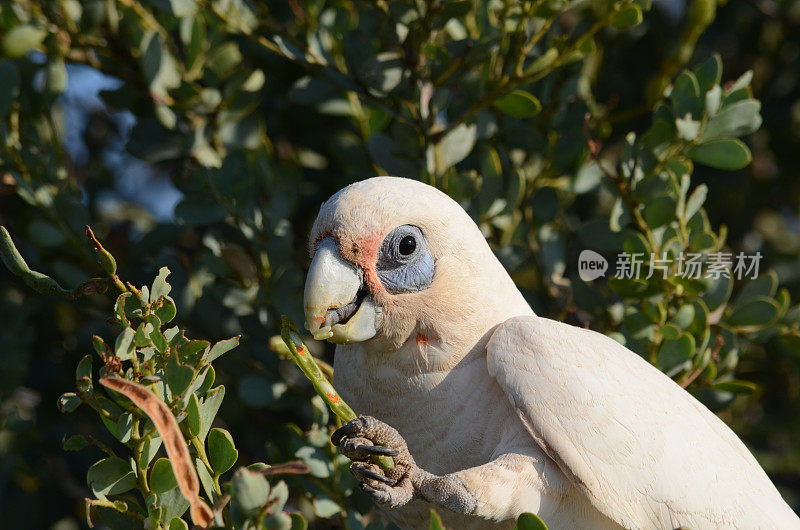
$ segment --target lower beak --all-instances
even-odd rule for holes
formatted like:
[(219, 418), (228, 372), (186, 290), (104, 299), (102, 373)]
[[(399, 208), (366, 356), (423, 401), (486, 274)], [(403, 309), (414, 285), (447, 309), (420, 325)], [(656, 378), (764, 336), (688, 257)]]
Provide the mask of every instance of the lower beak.
[(318, 341), (326, 339), (343, 344), (368, 340), (377, 333), (376, 322), (377, 310), (363, 283), (363, 275), (358, 268), (341, 257), (338, 244), (332, 237), (326, 237), (319, 242), (307, 276), (304, 293), (304, 303), (306, 327)]

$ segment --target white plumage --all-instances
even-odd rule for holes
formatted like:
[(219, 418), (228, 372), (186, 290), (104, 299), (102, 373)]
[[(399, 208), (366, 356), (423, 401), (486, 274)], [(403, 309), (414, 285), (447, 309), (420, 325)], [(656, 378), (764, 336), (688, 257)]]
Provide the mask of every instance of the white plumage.
[[(400, 466), (382, 484), (362, 472), (371, 465), (350, 449), (356, 475), (367, 493), (384, 505), (387, 516), (404, 528), (425, 527), (432, 502), (450, 528), (510, 527), (521, 512), (537, 512), (551, 528), (800, 528), (800, 523), (746, 447), (724, 423), (670, 379), (634, 353), (604, 335), (535, 316), (467, 214), (442, 192), (415, 181), (381, 176), (347, 187), (323, 205), (311, 234), (312, 254), (320, 242), (340, 252), (314, 256), (306, 288), (306, 317), (311, 332), (338, 342), (335, 364), (335, 385), (356, 410), (379, 420), (377, 428), (350, 427), (346, 435), (367, 445), (393, 431), (379, 422), (395, 427)], [(413, 252), (428, 253), (434, 267), (432, 281), (425, 283), (426, 259), (386, 254), (388, 245), (419, 232), (423, 238)], [(399, 272), (392, 279), (391, 293), (385, 288), (386, 274)], [(408, 282), (408, 289), (397, 288), (399, 279)]]

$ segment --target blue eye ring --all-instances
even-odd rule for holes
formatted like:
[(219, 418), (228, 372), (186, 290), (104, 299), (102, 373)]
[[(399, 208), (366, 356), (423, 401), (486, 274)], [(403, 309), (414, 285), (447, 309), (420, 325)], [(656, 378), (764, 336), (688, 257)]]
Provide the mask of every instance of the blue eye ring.
[(434, 261), (427, 248), (423, 232), (419, 227), (412, 225), (401, 225), (390, 232), (384, 239), (379, 249), (376, 270), (379, 279), (386, 290), (393, 294), (400, 294), (420, 291), (428, 287), (433, 280), (434, 270)]

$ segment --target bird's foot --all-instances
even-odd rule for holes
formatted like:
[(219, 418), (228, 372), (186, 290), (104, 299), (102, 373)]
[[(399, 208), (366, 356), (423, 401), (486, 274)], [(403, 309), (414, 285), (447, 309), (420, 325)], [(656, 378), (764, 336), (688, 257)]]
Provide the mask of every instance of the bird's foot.
[[(335, 431), (331, 438), (332, 442), (339, 447), (341, 453), (353, 461), (349, 470), (359, 482), (360, 488), (376, 502), (391, 507), (403, 506), (410, 501), (414, 494), (414, 477), (425, 473), (417, 466), (409, 452), (405, 440), (394, 428), (370, 416), (360, 416)], [(383, 469), (371, 461), (372, 455), (391, 456), (395, 464), (392, 469)]]

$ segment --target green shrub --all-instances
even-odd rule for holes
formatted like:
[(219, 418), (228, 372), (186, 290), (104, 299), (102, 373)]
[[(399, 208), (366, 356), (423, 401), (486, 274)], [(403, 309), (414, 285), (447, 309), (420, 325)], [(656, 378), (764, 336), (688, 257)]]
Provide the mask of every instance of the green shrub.
[[(98, 378), (112, 374), (148, 386), (175, 414), (206, 504), (229, 526), (303, 527), (305, 519), (357, 528), (375, 524), (368, 503), (327, 438), (334, 420), (276, 339), (283, 313), (300, 322), (306, 235), (319, 203), (348, 182), (382, 173), (421, 179), (446, 191), (468, 210), (537, 313), (606, 332), (650, 361), (717, 411), (737, 407), (741, 429), (751, 433), (767, 470), (790, 486), (800, 472), (787, 423), (759, 422), (759, 409), (797, 397), (800, 313), (767, 258), (750, 282), (707, 272), (726, 259), (753, 254), (741, 235), (731, 242), (721, 219), (734, 214), (752, 221), (755, 211), (705, 211), (723, 181), (752, 161), (745, 138), (761, 126), (761, 106), (751, 93), (752, 74), (724, 75), (719, 55), (693, 56), (696, 43), (717, 14), (714, 0), (693, 0), (674, 38), (663, 43), (664, 26), (647, 1), (413, 1), (256, 3), (243, 0), (69, 1), (20, 2), (0, 7), (0, 218), (20, 248), (16, 254), (5, 230), (3, 261), (19, 278), (0, 277), (0, 349), (7, 365), (0, 375), (0, 491), (0, 512), (35, 501), (54, 507), (48, 513), (10, 514), (10, 525), (40, 526), (71, 515), (85, 495), (88, 515), (115, 527), (185, 528), (190, 516), (151, 419), (126, 398), (101, 386)], [(123, 141), (127, 152), (168, 175), (182, 195), (171, 220), (151, 215), (159, 192), (110, 208), (103, 203), (116, 177), (108, 157)], [(89, 154), (85, 161), (73, 160), (64, 148), (68, 127), (64, 94), (74, 65), (88, 65), (121, 81), (120, 87), (100, 92), (107, 109), (93, 112), (82, 137)], [(577, 256), (587, 248), (612, 261), (605, 278), (581, 281)], [(640, 278), (622, 275), (619, 254), (642, 256)], [(105, 112), (127, 110), (137, 119), (128, 137)], [(34, 404), (24, 388), (58, 403), (64, 418)], [(65, 457), (47, 442), (66, 433), (65, 450), (87, 449)], [(683, 275), (689, 255), (703, 267), (699, 279)], [(331, 347), (309, 343), (326, 370)], [(83, 233), (89, 223), (96, 228), (110, 252)], [(88, 489), (58, 487), (86, 473)], [(42, 452), (59, 465), (55, 477), (39, 463)], [(635, 50), (648, 37), (662, 50)]]

